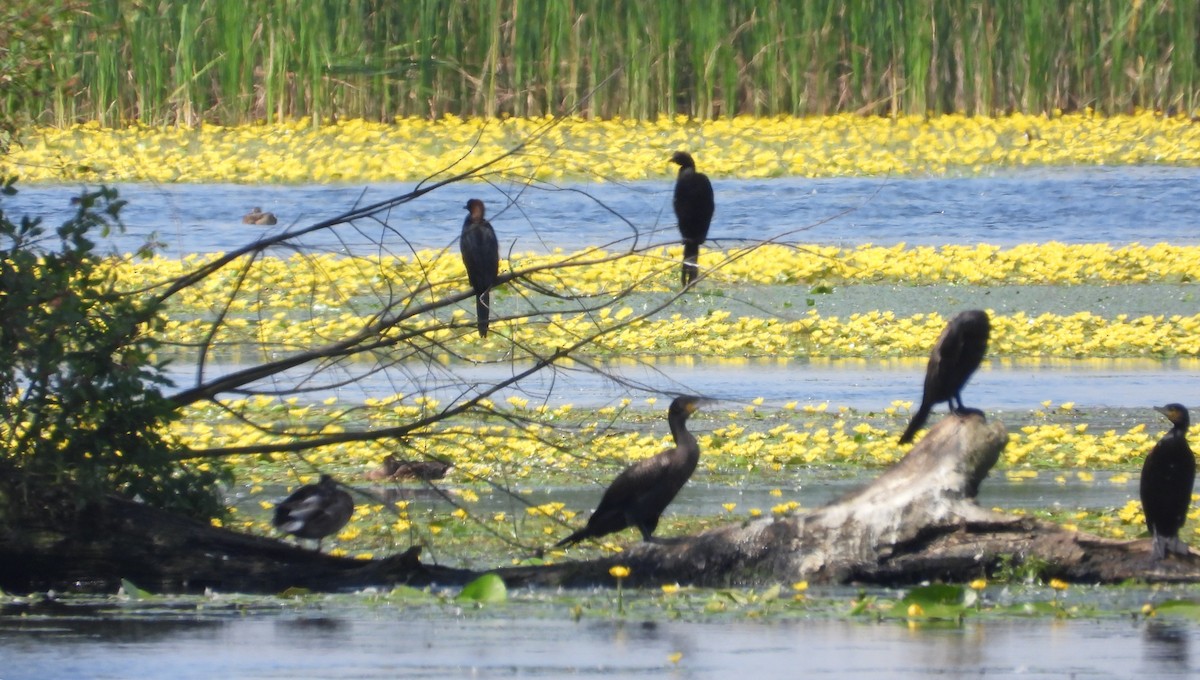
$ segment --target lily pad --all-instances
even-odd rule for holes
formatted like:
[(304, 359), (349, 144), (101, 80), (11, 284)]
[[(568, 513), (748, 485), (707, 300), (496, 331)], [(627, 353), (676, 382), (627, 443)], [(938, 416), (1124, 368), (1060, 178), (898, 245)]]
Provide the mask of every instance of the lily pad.
[(465, 586), (457, 598), (461, 601), (471, 601), (483, 603), (499, 603), (507, 600), (507, 590), (503, 580), (497, 574), (489, 573), (481, 576)]

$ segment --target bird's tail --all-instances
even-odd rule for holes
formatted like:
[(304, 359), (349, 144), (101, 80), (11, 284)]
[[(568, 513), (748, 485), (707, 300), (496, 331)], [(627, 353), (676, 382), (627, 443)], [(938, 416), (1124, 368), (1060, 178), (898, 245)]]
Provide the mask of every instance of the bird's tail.
[(561, 547), (573, 545), (591, 536), (589, 529), (589, 527), (585, 526), (563, 539), (556, 543), (554, 547)]
[(698, 277), (698, 266), (699, 244), (689, 240), (684, 240), (684, 247), (682, 273), (682, 283), (685, 288)]
[(930, 406), (923, 404), (913, 416), (908, 426), (898, 442), (904, 444), (911, 442), (917, 432), (925, 423), (930, 412)]
[(477, 327), (480, 337), (486, 338), (489, 326), (490, 304), (490, 290), (486, 290), (476, 298), (477, 321)]

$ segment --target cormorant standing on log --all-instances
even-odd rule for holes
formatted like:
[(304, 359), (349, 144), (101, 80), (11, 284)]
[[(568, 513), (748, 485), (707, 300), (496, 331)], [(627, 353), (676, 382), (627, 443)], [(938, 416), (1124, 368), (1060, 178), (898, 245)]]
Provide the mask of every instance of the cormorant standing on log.
[(476, 297), (477, 326), (480, 337), (486, 337), (488, 332), (490, 308), (490, 289), (496, 285), (499, 268), (499, 257), (498, 242), (492, 226), (485, 218), (485, 208), (482, 200), (471, 198), (464, 207), (470, 212), (464, 220), (460, 241), (461, 254), (468, 278)]
[(1174, 426), (1156, 444), (1145, 460), (1140, 478), (1140, 497), (1147, 526), (1152, 536), (1154, 560), (1162, 559), (1170, 552), (1184, 555), (1188, 554), (1188, 547), (1177, 535), (1185, 522), (1190, 504), (1196, 469), (1195, 459), (1185, 437), (1189, 426), (1189, 414), (1185, 407), (1175, 402), (1155, 409), (1167, 417)]
[(686, 430), (686, 420), (704, 401), (701, 397), (681, 396), (673, 400), (668, 410), (668, 420), (675, 447), (633, 464), (620, 473), (604, 493), (598, 506), (584, 527), (557, 543), (555, 547), (571, 545), (588, 538), (601, 537), (635, 525), (640, 530), (643, 540), (649, 542), (663, 512), (694, 472), (699, 458), (700, 450), (695, 437)]
[(697, 263), (700, 246), (705, 242), (714, 210), (714, 198), (712, 186), (707, 176), (696, 171), (694, 160), (688, 152), (677, 151), (670, 161), (680, 166), (674, 191), (673, 205), (678, 221), (678, 228), (682, 237), (684, 248), (682, 275), (682, 284), (685, 289), (698, 276), (698, 267)]
[(331, 476), (322, 474), (317, 484), (304, 485), (275, 507), (273, 522), (275, 527), (298, 538), (317, 540), (317, 550), (320, 551), (323, 538), (340, 530), (346, 525), (353, 513), (354, 503), (349, 493), (339, 488), (337, 483)]
[(911, 442), (916, 433), (924, 424), (933, 406), (938, 403), (948, 401), (952, 413), (962, 413), (965, 409), (960, 394), (963, 387), (980, 364), (986, 351), (990, 327), (988, 314), (981, 310), (963, 311), (951, 319), (935, 343), (928, 362), (921, 404), (899, 441), (902, 445)]

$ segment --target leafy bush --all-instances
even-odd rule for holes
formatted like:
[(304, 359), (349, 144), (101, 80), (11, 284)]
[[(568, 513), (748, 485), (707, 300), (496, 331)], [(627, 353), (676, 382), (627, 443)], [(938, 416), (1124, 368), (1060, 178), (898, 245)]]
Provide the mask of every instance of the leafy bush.
[(166, 425), (177, 417), (177, 408), (160, 390), (169, 383), (153, 354), (158, 344), (148, 333), (161, 325), (160, 302), (151, 296), (122, 291), (91, 236), (96, 232), (103, 238), (115, 227), (120, 228), (119, 213), (124, 203), (112, 188), (82, 194), (75, 214), (51, 233), (39, 218), (22, 217), (18, 223), (3, 211), (3, 199), (16, 193), (11, 179), (0, 185), (0, 364), (0, 466), (12, 500), (46, 498), (48, 490), (65, 500), (63, 511), (71, 512), (106, 494), (114, 494), (196, 517), (212, 518), (224, 512), (216, 487), (225, 473), (222, 468), (179, 463), (177, 448), (166, 435)]

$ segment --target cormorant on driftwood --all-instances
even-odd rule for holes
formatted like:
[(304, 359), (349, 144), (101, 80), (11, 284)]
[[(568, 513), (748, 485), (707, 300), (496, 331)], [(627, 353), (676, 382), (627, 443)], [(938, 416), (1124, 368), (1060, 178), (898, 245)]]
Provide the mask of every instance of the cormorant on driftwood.
[(463, 262), (471, 285), (476, 297), (477, 326), (480, 337), (487, 337), (490, 309), (490, 289), (495, 286), (499, 269), (499, 257), (498, 242), (492, 226), (485, 218), (485, 208), (482, 200), (471, 198), (464, 207), (469, 212), (463, 223), (460, 244)]
[(246, 224), (263, 225), (273, 225), (277, 224), (277, 218), (272, 212), (263, 212), (260, 207), (255, 206), (251, 211), (242, 217), (242, 222)]
[(275, 527), (298, 538), (317, 540), (317, 550), (320, 551), (323, 538), (340, 530), (346, 525), (353, 513), (354, 503), (349, 493), (339, 488), (337, 483), (331, 476), (322, 474), (318, 483), (301, 487), (276, 507), (273, 522)]
[(677, 151), (670, 161), (680, 166), (674, 191), (673, 205), (678, 221), (678, 228), (682, 237), (684, 248), (682, 275), (682, 283), (685, 288), (698, 276), (698, 258), (700, 246), (705, 243), (714, 210), (714, 198), (712, 186), (707, 176), (696, 171), (694, 160), (687, 152)]
[(1187, 555), (1188, 547), (1177, 535), (1185, 522), (1190, 504), (1196, 470), (1195, 458), (1185, 437), (1189, 426), (1189, 414), (1185, 407), (1175, 402), (1155, 409), (1167, 417), (1174, 426), (1156, 444), (1145, 460), (1140, 478), (1140, 496), (1146, 523), (1153, 540), (1153, 559), (1158, 560), (1164, 558), (1168, 552)]
[(673, 400), (668, 411), (668, 420), (675, 447), (633, 464), (620, 473), (605, 491), (598, 506), (584, 527), (557, 543), (555, 547), (571, 545), (587, 538), (601, 537), (635, 525), (640, 530), (643, 540), (650, 542), (663, 512), (694, 472), (699, 458), (700, 450), (695, 437), (686, 430), (686, 420), (706, 400), (695, 396), (681, 396)]
[(924, 424), (933, 406), (944, 401), (949, 402), (951, 412), (958, 414), (965, 410), (960, 394), (963, 387), (980, 364), (987, 348), (990, 326), (987, 313), (981, 310), (963, 311), (951, 319), (935, 343), (928, 362), (921, 404), (898, 442), (902, 444), (911, 442), (916, 433)]

